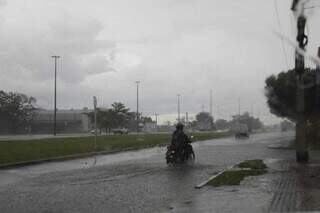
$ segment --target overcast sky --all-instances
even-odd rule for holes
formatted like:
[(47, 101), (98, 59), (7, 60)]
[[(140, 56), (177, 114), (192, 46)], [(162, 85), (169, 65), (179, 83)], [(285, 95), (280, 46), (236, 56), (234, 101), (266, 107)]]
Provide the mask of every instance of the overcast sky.
[[(163, 114), (161, 121), (174, 117), (177, 110), (177, 93), (181, 94), (181, 111), (192, 113), (200, 112), (204, 103), (205, 110), (209, 111), (209, 91), (213, 88), (214, 98), (214, 112), (216, 118), (229, 118), (231, 114), (236, 114), (238, 110), (238, 98), (241, 102), (241, 111), (251, 111), (267, 122), (274, 121), (265, 103), (264, 90), (264, 79), (268, 76), (287, 69), (280, 40), (274, 32), (281, 32), (294, 41), (295, 27), (294, 18), (290, 10), (291, 0), (277, 0), (280, 24), (277, 23), (274, 0), (100, 0), (85, 1), (81, 0), (0, 0), (0, 36), (0, 89), (20, 92), (36, 97), (39, 106), (49, 109), (53, 109), (54, 75), (54, 62), (50, 55), (61, 55), (58, 64), (58, 109), (92, 107), (92, 96), (97, 95), (99, 106), (108, 106), (115, 101), (121, 101), (134, 110), (136, 97), (135, 81), (140, 79), (140, 109), (144, 115)], [(315, 54), (320, 42), (320, 22), (319, 7), (308, 11), (309, 18), (308, 31), (310, 35), (309, 52)], [(294, 66), (293, 48), (285, 44), (289, 68)]]

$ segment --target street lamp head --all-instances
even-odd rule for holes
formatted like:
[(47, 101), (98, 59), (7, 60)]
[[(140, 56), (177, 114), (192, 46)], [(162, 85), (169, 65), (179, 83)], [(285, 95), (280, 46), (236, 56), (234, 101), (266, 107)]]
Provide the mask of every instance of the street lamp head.
[(50, 57), (54, 58), (60, 58), (60, 56), (59, 56), (58, 56), (55, 55)]

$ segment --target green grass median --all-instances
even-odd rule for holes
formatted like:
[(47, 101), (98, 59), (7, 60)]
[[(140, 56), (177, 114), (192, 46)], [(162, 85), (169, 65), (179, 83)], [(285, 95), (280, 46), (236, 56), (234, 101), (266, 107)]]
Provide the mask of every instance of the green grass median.
[[(130, 134), (128, 135), (119, 135), (97, 136), (96, 148), (94, 142), (94, 137), (80, 137), (58, 138), (28, 140), (6, 141), (0, 141), (0, 165), (12, 164), (16, 163), (48, 159), (72, 155), (82, 154), (107, 151), (119, 151), (129, 149), (134, 149), (145, 148), (169, 143), (171, 138), (171, 134)], [(224, 137), (231, 135), (231, 133), (227, 132), (216, 133), (212, 132), (207, 132), (203, 133), (194, 133), (194, 140), (198, 141)]]
[(263, 160), (259, 159), (254, 159), (256, 160), (247, 160), (235, 165), (235, 167), (227, 170), (218, 175), (206, 184), (212, 186), (216, 187), (223, 186), (236, 185), (240, 185), (241, 181), (245, 179), (246, 177), (251, 176), (256, 176), (261, 175), (267, 173), (267, 167)]

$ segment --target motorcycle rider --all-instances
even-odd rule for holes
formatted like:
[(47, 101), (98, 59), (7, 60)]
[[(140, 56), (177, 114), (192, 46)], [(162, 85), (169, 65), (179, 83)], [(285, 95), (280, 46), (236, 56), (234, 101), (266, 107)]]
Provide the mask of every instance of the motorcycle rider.
[[(173, 132), (172, 137), (171, 144), (173, 144), (176, 148), (176, 155), (177, 157), (180, 156), (184, 149), (186, 149), (189, 147), (189, 143), (191, 143), (191, 141), (187, 135), (183, 132), (184, 125), (183, 124), (179, 122), (176, 126), (176, 130)], [(181, 159), (182, 161), (184, 160), (182, 159)]]

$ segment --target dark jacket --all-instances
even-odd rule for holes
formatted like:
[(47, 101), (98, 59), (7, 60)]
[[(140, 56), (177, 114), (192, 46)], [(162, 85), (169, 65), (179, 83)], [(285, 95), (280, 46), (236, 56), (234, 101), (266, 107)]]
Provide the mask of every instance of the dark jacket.
[(187, 135), (181, 130), (175, 130), (173, 134), (172, 133), (172, 137), (171, 144), (173, 144), (178, 147), (182, 147), (189, 143), (191, 143), (191, 142)]

